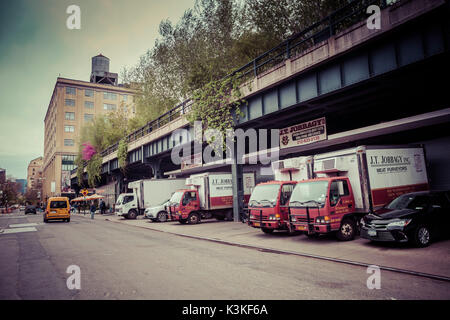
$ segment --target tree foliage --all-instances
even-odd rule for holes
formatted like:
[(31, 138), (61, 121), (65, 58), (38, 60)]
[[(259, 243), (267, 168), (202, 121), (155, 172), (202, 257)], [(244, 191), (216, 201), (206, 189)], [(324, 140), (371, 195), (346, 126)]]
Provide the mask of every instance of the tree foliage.
[(131, 125), (136, 128), (154, 119), (180, 102), (193, 96), (195, 91), (211, 83), (211, 85), (294, 34), (346, 4), (349, 0), (196, 0), (194, 7), (187, 10), (177, 23), (167, 20), (161, 21), (159, 27), (159, 38), (155, 41), (154, 46), (143, 55), (136, 66), (123, 70), (122, 75), (127, 83), (134, 84), (139, 83), (140, 96), (136, 99), (137, 115)]

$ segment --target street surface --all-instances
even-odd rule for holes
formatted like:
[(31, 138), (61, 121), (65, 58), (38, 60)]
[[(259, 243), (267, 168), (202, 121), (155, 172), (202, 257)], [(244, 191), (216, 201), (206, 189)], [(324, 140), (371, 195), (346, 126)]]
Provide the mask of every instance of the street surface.
[[(366, 282), (369, 276), (365, 267), (355, 266), (303, 257), (267, 252), (184, 237), (100, 219), (91, 220), (86, 216), (72, 215), (70, 223), (55, 221), (44, 225), (41, 214), (23, 216), (23, 212), (10, 215), (0, 215), (0, 229), (6, 230), (27, 228), (28, 232), (0, 233), (0, 299), (234, 299), (446, 299), (450, 299), (450, 282), (385, 271), (381, 271), (381, 289), (368, 290)], [(79, 266), (81, 273), (81, 289), (68, 290), (66, 282), (70, 274), (65, 271), (71, 265)]]

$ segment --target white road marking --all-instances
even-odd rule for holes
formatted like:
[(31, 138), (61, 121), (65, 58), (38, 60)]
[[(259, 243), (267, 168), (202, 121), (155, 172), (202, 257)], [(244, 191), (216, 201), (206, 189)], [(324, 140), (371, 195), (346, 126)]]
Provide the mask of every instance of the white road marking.
[(23, 227), (25, 228), (20, 228), (6, 229), (0, 230), (0, 234), (7, 234), (16, 233), (29, 232), (33, 232), (38, 230), (34, 227)]
[(1, 215), (0, 218), (3, 219), (19, 218), (25, 218), (28, 216), (22, 215), (18, 216), (12, 215)]
[(24, 223), (22, 224), (10, 224), (9, 226), (10, 228), (14, 228), (27, 227), (36, 226), (39, 224), (37, 223)]

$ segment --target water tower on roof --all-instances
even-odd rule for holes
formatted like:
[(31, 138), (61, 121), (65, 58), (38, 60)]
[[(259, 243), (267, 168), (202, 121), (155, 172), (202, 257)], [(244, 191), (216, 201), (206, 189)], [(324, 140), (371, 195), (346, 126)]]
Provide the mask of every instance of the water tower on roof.
[(100, 54), (99, 55), (92, 57), (92, 64), (90, 80), (91, 83), (95, 83), (106, 84), (117, 86), (118, 84), (118, 73), (109, 73), (109, 65), (110, 59)]

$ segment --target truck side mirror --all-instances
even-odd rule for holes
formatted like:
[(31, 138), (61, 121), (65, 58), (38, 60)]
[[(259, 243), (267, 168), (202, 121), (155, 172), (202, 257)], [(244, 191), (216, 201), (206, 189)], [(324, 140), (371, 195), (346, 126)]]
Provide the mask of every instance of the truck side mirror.
[(339, 196), (341, 196), (345, 195), (344, 186), (344, 185), (343, 181), (338, 181), (338, 184), (337, 182)]

